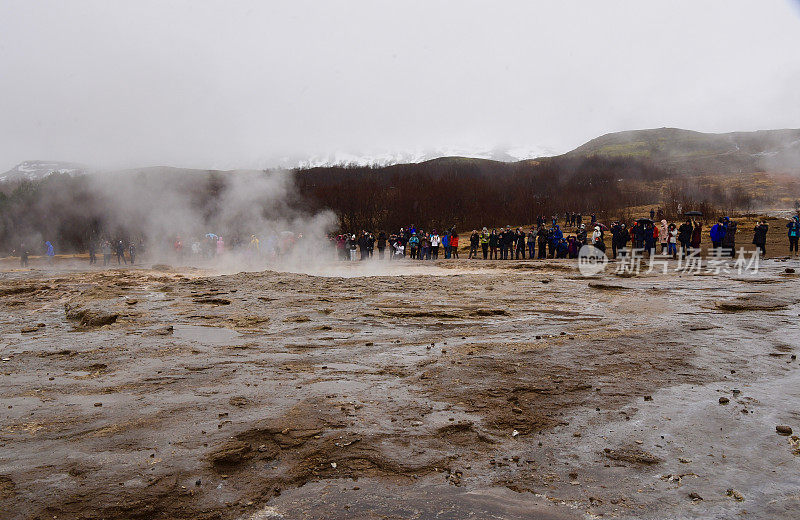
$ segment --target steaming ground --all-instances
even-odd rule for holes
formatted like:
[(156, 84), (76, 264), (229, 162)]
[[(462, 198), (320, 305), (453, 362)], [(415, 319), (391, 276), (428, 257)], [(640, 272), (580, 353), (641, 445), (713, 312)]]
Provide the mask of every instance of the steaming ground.
[(21, 270), (2, 264), (1, 294), (0, 429), (0, 518), (184, 518), (188, 519), (345, 518), (731, 518), (777, 518), (800, 509), (797, 437), (777, 435), (776, 424), (800, 429), (800, 372), (795, 358), (800, 298), (795, 261), (769, 261), (758, 276), (674, 274), (621, 278), (609, 272), (589, 280), (580, 276), (572, 262), (460, 262), (317, 266), (306, 270), (326, 276), (273, 271), (220, 274), (209, 267), (88, 269), (84, 263), (61, 261), (52, 269)]

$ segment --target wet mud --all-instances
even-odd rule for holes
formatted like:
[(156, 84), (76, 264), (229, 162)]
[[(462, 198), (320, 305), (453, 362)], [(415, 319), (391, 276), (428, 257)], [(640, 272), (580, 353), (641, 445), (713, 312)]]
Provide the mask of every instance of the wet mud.
[(610, 271), (585, 280), (569, 262), (475, 262), (461, 261), (369, 267), (367, 277), (354, 265), (336, 266), (335, 277), (270, 271), (224, 275), (190, 268), (19, 270), (6, 267), (0, 276), (0, 414), (0, 518), (144, 519), (381, 518), (630, 518), (789, 517), (800, 509), (800, 440), (776, 432), (776, 424), (800, 430), (800, 374), (798, 366), (800, 287), (784, 270), (798, 263), (768, 261), (757, 276), (654, 274), (621, 278)]

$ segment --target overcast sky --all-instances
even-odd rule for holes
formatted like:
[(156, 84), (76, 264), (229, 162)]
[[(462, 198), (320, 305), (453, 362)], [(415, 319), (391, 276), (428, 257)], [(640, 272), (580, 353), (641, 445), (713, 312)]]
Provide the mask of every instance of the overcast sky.
[(714, 132), (800, 127), (800, 6), (798, 0), (640, 1), (399, 1), (360, 0), (276, 1), (90, 1), (0, 0), (0, 172), (26, 159), (66, 160), (110, 168), (161, 164), (208, 168), (267, 167), (288, 156), (300, 158), (342, 151), (359, 154), (451, 147), (480, 150), (501, 145), (566, 151), (597, 135), (618, 130), (671, 126)]

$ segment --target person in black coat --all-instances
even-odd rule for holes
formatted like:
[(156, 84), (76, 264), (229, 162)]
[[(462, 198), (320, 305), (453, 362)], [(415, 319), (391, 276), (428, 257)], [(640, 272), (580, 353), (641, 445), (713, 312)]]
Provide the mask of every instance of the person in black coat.
[(525, 250), (526, 244), (525, 246), (526, 239), (525, 241), (526, 236), (522, 229), (518, 227), (516, 234), (516, 259), (520, 259), (520, 254), (522, 259), (525, 259)]
[(549, 241), (548, 238), (548, 232), (543, 226), (539, 226), (537, 233), (537, 240), (539, 253), (537, 258), (542, 259), (546, 258), (547, 254), (547, 245)]
[(677, 239), (681, 246), (681, 253), (682, 257), (685, 257), (690, 247), (693, 230), (692, 221), (688, 219), (678, 228), (678, 234)]
[(610, 230), (612, 237), (611, 241), (612, 249), (612, 259), (616, 259), (617, 255), (617, 251), (619, 246), (621, 229), (622, 229), (620, 222), (614, 222), (611, 227)]
[(387, 235), (384, 231), (380, 231), (377, 240), (377, 246), (379, 254), (379, 259), (384, 259), (384, 252), (386, 247), (387, 241)]
[(754, 228), (754, 236), (752, 244), (758, 247), (761, 253), (762, 258), (766, 258), (766, 241), (768, 229), (768, 224), (760, 220)]

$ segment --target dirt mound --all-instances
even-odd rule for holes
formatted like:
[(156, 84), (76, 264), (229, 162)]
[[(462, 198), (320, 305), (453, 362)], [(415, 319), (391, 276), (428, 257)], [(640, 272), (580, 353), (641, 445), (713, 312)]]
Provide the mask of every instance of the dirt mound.
[(604, 453), (606, 457), (612, 460), (632, 463), (636, 464), (651, 465), (657, 464), (662, 462), (664, 460), (638, 447), (627, 446), (629, 447), (622, 447), (617, 449), (605, 448)]
[(508, 311), (501, 309), (477, 309), (470, 312), (470, 315), (478, 317), (493, 316), (505, 316), (509, 315)]
[(601, 283), (589, 283), (588, 286), (594, 289), (608, 291), (626, 291), (630, 289), (624, 286), (609, 284)]
[(0, 499), (5, 499), (12, 498), (16, 494), (14, 481), (10, 477), (6, 475), (0, 475)]
[(729, 312), (764, 311), (774, 311), (787, 309), (789, 305), (787, 301), (769, 297), (765, 295), (759, 295), (757, 296), (741, 296), (734, 299), (722, 301), (717, 301), (715, 305), (717, 309)]
[(231, 305), (231, 300), (225, 298), (213, 297), (203, 297), (201, 298), (196, 298), (193, 300), (195, 304), (196, 303), (212, 305)]
[(462, 317), (457, 313), (444, 310), (426, 310), (404, 309), (381, 309), (381, 312), (386, 316), (400, 318), (424, 318), (447, 319), (456, 319)]
[(241, 463), (252, 456), (252, 449), (249, 443), (241, 441), (229, 441), (213, 450), (208, 456), (209, 461), (216, 467), (221, 467), (223, 468)]
[(29, 293), (36, 292), (43, 289), (44, 287), (37, 285), (11, 285), (13, 286), (0, 287), (0, 296), (7, 296), (23, 294)]
[(110, 311), (97, 307), (76, 303), (65, 303), (65, 314), (67, 319), (71, 321), (78, 321), (81, 327), (98, 327), (116, 322), (119, 316), (119, 312)]

